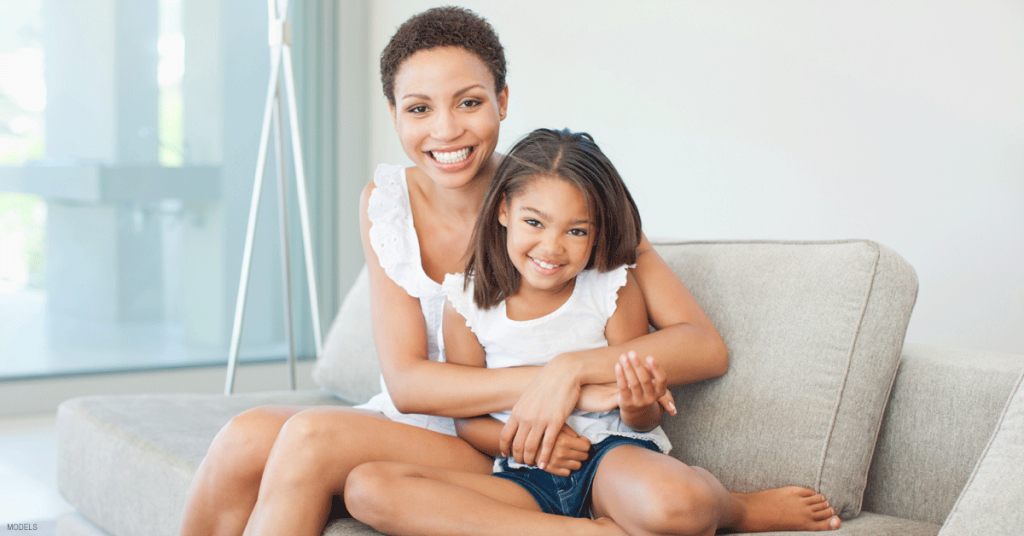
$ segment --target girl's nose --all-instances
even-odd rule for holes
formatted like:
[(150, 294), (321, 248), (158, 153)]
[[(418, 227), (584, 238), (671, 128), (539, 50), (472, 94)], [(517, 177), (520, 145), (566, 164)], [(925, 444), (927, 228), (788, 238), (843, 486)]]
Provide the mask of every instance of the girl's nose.
[(435, 114), (431, 136), (436, 140), (448, 142), (457, 139), (461, 134), (461, 127), (455, 114), (451, 111), (443, 110)]
[(545, 235), (542, 245), (546, 252), (552, 254), (556, 254), (560, 253), (564, 250), (564, 246), (562, 242), (563, 237), (562, 233), (548, 232)]

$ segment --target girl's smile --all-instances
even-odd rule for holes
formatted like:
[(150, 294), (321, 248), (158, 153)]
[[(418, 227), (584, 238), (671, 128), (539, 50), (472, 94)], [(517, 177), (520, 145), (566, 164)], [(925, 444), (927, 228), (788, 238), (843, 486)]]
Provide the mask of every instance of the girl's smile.
[(582, 192), (572, 183), (557, 177), (537, 177), (509, 201), (503, 203), (499, 213), (499, 221), (507, 230), (507, 252), (513, 264), (522, 276), (517, 294), (540, 292), (567, 297), (571, 292), (577, 275), (587, 267), (591, 256), (593, 227), (588, 203)]

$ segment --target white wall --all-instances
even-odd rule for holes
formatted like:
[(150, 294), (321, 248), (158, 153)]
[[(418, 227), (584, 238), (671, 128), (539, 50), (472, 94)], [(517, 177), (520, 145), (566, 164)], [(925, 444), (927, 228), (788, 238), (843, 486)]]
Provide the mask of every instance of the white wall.
[[(510, 106), (499, 149), (539, 126), (589, 131), (616, 163), (639, 203), (648, 235), (706, 239), (872, 239), (895, 249), (916, 268), (921, 286), (907, 341), (1024, 353), (1024, 2), (987, 0), (937, 1), (588, 1), (518, 0), (514, 2), (466, 1), (462, 3), (489, 19), (499, 32), (509, 63)], [(371, 3), (369, 82), (374, 100), (371, 160), (375, 162), (405, 162), (378, 86), (377, 56), (396, 27), (409, 16), (438, 3), (408, 0)]]

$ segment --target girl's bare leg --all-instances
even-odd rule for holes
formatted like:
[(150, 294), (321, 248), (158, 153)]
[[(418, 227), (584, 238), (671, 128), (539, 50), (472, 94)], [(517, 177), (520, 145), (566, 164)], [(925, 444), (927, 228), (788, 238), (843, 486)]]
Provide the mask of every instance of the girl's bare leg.
[(513, 482), (492, 476), (402, 463), (378, 462), (361, 465), (350, 473), (345, 490), (345, 502), (353, 516), (381, 532), (397, 536), (428, 536), (436, 534), (478, 536), (518, 534), (567, 536), (574, 535), (608, 535), (625, 536), (621, 529), (608, 519), (597, 521), (545, 514), (526, 490)]
[(255, 504), (262, 475), (271, 449), (287, 419), (307, 408), (294, 406), (264, 406), (247, 411), (235, 417), (217, 434), (188, 490), (180, 532), (181, 536), (237, 536), (242, 533)]
[(289, 419), (282, 429), (269, 455), (256, 503), (245, 529), (247, 535), (270, 535), (319, 536), (327, 522), (333, 495), (343, 495), (347, 476), (357, 466), (370, 461), (398, 461), (484, 474), (490, 474), (492, 460), (458, 438), (391, 421), (379, 414), (337, 407), (318, 407), (306, 410)]
[(609, 516), (631, 536), (671, 534), (675, 535), (712, 536), (718, 528), (747, 532), (799, 530), (829, 530), (838, 528), (839, 521), (823, 496), (805, 488), (793, 487), (776, 489), (749, 495), (731, 495), (717, 479), (703, 469), (686, 465), (672, 457), (634, 446), (622, 446), (607, 453), (602, 460), (595, 477), (592, 496), (594, 516)]

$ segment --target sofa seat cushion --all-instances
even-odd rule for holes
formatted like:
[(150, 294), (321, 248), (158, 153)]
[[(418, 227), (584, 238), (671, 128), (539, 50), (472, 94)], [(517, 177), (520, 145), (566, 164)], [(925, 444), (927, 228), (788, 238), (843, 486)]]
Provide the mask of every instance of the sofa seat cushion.
[(177, 534), (186, 493), (192, 478), (217, 432), (234, 416), (248, 409), (267, 404), (303, 405), (341, 405), (336, 398), (318, 391), (288, 391), (234, 396), (182, 394), (162, 395), (95, 396), (70, 399), (60, 406), (57, 419), (58, 483), (62, 496), (85, 517), (107, 532), (121, 536), (173, 536)]
[(673, 389), (679, 413), (662, 424), (674, 444), (673, 454), (685, 463), (706, 468), (731, 491), (748, 492), (789, 485), (802, 485), (825, 495), (843, 520), (859, 514), (876, 438), (897, 367), (905, 331), (916, 298), (917, 278), (909, 264), (892, 250), (870, 241), (838, 241), (834, 242), (766, 242), (654, 243), (658, 250), (683, 281), (717, 327), (730, 353), (729, 370), (723, 377)]

